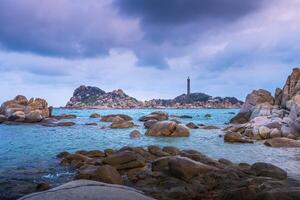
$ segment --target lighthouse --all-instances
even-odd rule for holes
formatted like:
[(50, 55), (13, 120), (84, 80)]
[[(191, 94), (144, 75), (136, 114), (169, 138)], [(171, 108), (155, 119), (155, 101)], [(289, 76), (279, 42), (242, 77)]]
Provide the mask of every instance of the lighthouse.
[(190, 78), (188, 76), (187, 81), (187, 96), (191, 95), (190, 94)]

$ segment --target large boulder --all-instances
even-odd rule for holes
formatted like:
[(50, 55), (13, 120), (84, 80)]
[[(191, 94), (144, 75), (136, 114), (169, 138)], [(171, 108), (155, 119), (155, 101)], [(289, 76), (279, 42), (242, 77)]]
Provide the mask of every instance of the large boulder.
[(103, 158), (103, 163), (106, 164), (114, 166), (117, 170), (121, 170), (128, 169), (144, 167), (145, 165), (145, 159), (141, 156), (138, 154), (131, 151), (123, 151), (116, 153), (104, 159)]
[(230, 120), (230, 123), (235, 124), (243, 124), (248, 122), (250, 118), (251, 114), (250, 112), (240, 112)]
[(217, 168), (204, 164), (200, 162), (197, 162), (188, 158), (179, 156), (177, 157), (171, 157), (168, 163), (169, 170), (172, 175), (183, 180), (188, 181), (192, 178), (198, 175), (212, 171), (217, 170)]
[(123, 183), (122, 178), (118, 171), (113, 167), (109, 165), (95, 166), (91, 165), (87, 165), (82, 167), (78, 170), (78, 175), (77, 173), (76, 179), (84, 179), (97, 181), (114, 184), (121, 184)]
[(294, 68), (292, 74), (289, 76), (288, 77), (282, 91), (282, 92), (283, 93), (276, 98), (281, 98), (280, 100), (276, 100), (276, 102), (281, 103), (281, 106), (285, 108), (288, 108), (288, 101), (290, 101), (295, 95), (300, 94), (299, 92), (300, 90), (300, 69), (298, 68)]
[(4, 115), (0, 114), (0, 123), (2, 123), (6, 121), (7, 121), (7, 117)]
[(264, 144), (267, 146), (276, 147), (291, 147), (298, 148), (296, 147), (300, 148), (300, 141), (298, 140), (291, 139), (282, 137), (276, 137), (278, 138), (274, 138), (267, 140), (266, 140)]
[(120, 119), (124, 121), (130, 121), (133, 119), (129, 116), (124, 114), (112, 114), (110, 115), (102, 116), (101, 119), (101, 121), (106, 122), (113, 122), (115, 120), (116, 123), (118, 119), (120, 122)]
[(17, 95), (14, 99), (4, 102), (1, 106), (0, 111), (9, 121), (24, 122), (28, 122), (32, 123), (39, 122), (43, 119), (49, 117), (49, 111), (48, 104), (45, 99), (35, 98), (37, 99), (32, 98), (29, 100), (25, 97), (21, 95)]
[(161, 121), (154, 124), (146, 131), (145, 135), (152, 136), (160, 136), (177, 137), (185, 137), (189, 136), (189, 129), (185, 126), (172, 121)]
[(42, 200), (40, 199), (47, 200), (68, 200), (72, 199), (81, 200), (94, 200), (98, 199), (105, 200), (119, 199), (126, 200), (130, 200), (134, 199), (139, 200), (153, 200), (153, 198), (145, 196), (143, 193), (135, 189), (128, 187), (119, 185), (109, 184), (104, 183), (100, 182), (85, 180), (76, 180), (62, 185), (58, 187), (45, 191), (37, 193), (29, 194), (19, 199), (22, 200)]
[(25, 119), (25, 121), (31, 123), (40, 122), (43, 118), (42, 114), (40, 110), (35, 110), (33, 111), (29, 112), (31, 113), (26, 114)]
[(279, 179), (286, 179), (287, 177), (287, 172), (280, 168), (276, 166), (269, 163), (257, 162), (258, 163), (254, 163), (251, 167), (251, 171), (252, 169), (256, 174), (258, 176), (262, 176), (274, 178)]
[(253, 142), (249, 140), (243, 139), (241, 134), (238, 132), (233, 132), (229, 131), (227, 132), (226, 132), (224, 136), (224, 140), (225, 142), (234, 143), (253, 143)]
[(292, 99), (291, 101), (291, 105), (289, 117), (293, 120), (296, 120), (299, 116), (300, 118), (300, 93), (299, 95), (295, 95)]
[(122, 121), (124, 122), (113, 122), (109, 127), (114, 129), (117, 128), (129, 128), (134, 127), (134, 123), (132, 122), (126, 121)]
[(272, 95), (269, 91), (261, 89), (257, 90), (253, 90), (250, 94), (247, 95), (245, 102), (242, 107), (240, 111), (242, 113), (246, 112), (250, 112), (252, 113), (257, 105), (265, 103), (266, 104), (274, 105), (274, 99)]
[(139, 121), (143, 121), (143, 122), (151, 120), (158, 120), (156, 121), (168, 120), (169, 116), (168, 113), (160, 111), (155, 111), (157, 112), (153, 112), (145, 116), (140, 117), (139, 120)]

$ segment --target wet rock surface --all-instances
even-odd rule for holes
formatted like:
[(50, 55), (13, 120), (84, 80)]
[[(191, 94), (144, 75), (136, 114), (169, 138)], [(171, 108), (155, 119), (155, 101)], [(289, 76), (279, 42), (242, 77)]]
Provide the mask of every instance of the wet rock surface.
[[(292, 199), (299, 194), (300, 187), (299, 183), (289, 182), (285, 171), (278, 167), (268, 163), (240, 164), (236, 164), (224, 159), (215, 160), (208, 157), (195, 150), (180, 150), (175, 147), (167, 147), (149, 146), (148, 149), (137, 147), (124, 147), (118, 150), (112, 151), (110, 155), (95, 158), (87, 156), (86, 151), (82, 151), (72, 154), (63, 153), (59, 156), (64, 164), (76, 170), (75, 179), (81, 178), (117, 184), (122, 184), (141, 191), (147, 195), (156, 199), (246, 199), (263, 199), (272, 196), (272, 199)], [(80, 152), (84, 153), (85, 155), (80, 154)], [(106, 169), (101, 170), (101, 167)], [(292, 191), (288, 193), (285, 191)]]

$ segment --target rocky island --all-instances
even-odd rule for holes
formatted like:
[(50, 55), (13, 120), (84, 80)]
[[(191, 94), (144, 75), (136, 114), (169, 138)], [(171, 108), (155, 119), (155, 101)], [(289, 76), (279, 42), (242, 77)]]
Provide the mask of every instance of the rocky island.
[(77, 88), (76, 88), (70, 100), (66, 105), (66, 108), (76, 108), (82, 109), (86, 108), (105, 109), (119, 109), (142, 108), (240, 108), (243, 102), (239, 100), (234, 97), (213, 97), (204, 93), (191, 93), (188, 90), (186, 94), (179, 95), (173, 99), (154, 99), (146, 101), (140, 101), (128, 95), (121, 89), (115, 90), (111, 92), (106, 92), (97, 87), (87, 86), (83, 85)]

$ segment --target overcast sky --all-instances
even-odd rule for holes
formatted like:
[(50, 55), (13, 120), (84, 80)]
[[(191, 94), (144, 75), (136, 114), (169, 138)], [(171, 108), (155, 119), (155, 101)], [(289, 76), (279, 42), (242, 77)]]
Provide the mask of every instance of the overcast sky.
[(0, 0), (0, 102), (21, 94), (31, 97), (45, 97), (52, 106), (64, 106), (77, 86), (85, 84), (98, 87), (106, 91), (122, 88), (128, 94), (141, 100), (156, 98), (172, 98), (185, 92), (187, 75), (191, 78), (191, 92), (203, 92), (215, 96), (235, 96), (242, 100), (253, 89), (263, 88), (274, 92), (276, 87), (282, 87), (292, 68), (300, 66), (300, 0), (254, 0), (248, 1), (232, 0), (92, 0)]

